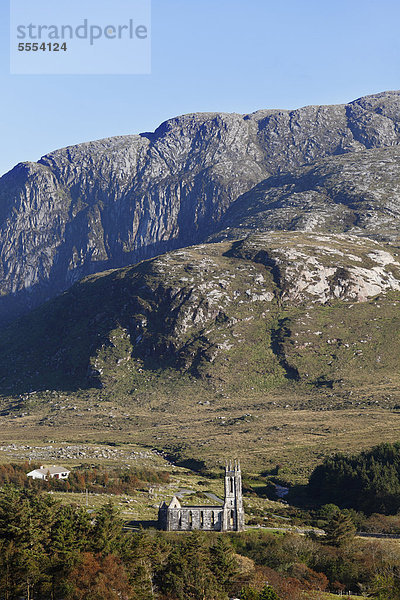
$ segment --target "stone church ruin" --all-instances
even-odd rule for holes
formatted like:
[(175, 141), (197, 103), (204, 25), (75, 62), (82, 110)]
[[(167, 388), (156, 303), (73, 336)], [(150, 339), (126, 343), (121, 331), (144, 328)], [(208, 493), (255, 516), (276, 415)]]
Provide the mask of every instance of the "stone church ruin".
[(244, 529), (244, 514), (242, 494), (242, 487), (240, 463), (236, 461), (225, 466), (225, 491), (223, 504), (198, 506), (182, 505), (175, 495), (168, 506), (164, 500), (159, 507), (158, 522), (159, 529), (170, 531), (186, 531), (195, 530), (218, 531), (240, 531)]

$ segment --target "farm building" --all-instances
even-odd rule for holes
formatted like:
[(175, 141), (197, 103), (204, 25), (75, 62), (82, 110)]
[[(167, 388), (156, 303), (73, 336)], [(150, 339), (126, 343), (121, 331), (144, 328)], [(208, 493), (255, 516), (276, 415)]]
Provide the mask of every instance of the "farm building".
[(69, 475), (70, 471), (66, 468), (55, 465), (48, 467), (42, 465), (40, 468), (34, 470), (28, 473), (27, 472), (27, 477), (31, 477), (33, 479), (39, 479), (43, 480), (54, 479), (67, 479)]

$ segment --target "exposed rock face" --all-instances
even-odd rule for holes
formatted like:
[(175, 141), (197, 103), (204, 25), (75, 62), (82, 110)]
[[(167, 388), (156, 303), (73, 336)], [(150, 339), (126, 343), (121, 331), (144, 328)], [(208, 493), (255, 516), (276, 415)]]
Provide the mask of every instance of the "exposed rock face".
[(281, 176), (268, 178), (240, 197), (230, 207), (221, 221), (221, 231), (210, 237), (214, 240), (240, 238), (254, 231), (279, 230), (293, 230), (331, 232), (347, 232), (389, 241), (398, 239), (400, 228), (400, 148), (375, 149), (326, 158), (311, 165), (301, 167)]
[(37, 163), (19, 164), (0, 180), (0, 320), (10, 319), (60, 292), (85, 275), (111, 267), (122, 266), (170, 249), (205, 240), (214, 231), (218, 230), (221, 217), (236, 199), (266, 178), (330, 156), (399, 144), (400, 92), (388, 92), (358, 100), (347, 105), (307, 107), (292, 111), (264, 110), (248, 115), (228, 114), (194, 114), (172, 119), (161, 125), (154, 133), (113, 138), (62, 149), (45, 156)]
[[(35, 164), (20, 164), (0, 181), (1, 221), (0, 229), (1, 287), (0, 317), (10, 310), (24, 310), (65, 289), (85, 275), (112, 267), (126, 265), (175, 247), (182, 246), (201, 240), (213, 229), (230, 202), (268, 174), (263, 163), (262, 153), (250, 131), (251, 127), (238, 115), (192, 115), (168, 122), (148, 136), (129, 136), (85, 144), (51, 153)], [(14, 294), (9, 303), (9, 294)]]
[(400, 265), (398, 255), (394, 250), (388, 251), (372, 240), (346, 235), (311, 235), (303, 233), (283, 233), (277, 233), (253, 235), (242, 242), (235, 251), (236, 255), (259, 261), (271, 268), (280, 290), (280, 299), (292, 303), (305, 302), (309, 301), (321, 304), (338, 299), (349, 301), (362, 302), (379, 294), (391, 290), (400, 291)]

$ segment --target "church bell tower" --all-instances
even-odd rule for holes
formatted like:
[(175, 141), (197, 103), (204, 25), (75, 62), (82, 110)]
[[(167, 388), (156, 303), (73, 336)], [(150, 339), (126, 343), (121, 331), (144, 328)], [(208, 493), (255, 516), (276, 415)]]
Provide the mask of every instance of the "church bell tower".
[(242, 492), (241, 470), (239, 461), (234, 460), (234, 463), (230, 462), (226, 464), (225, 471), (225, 492), (222, 531), (240, 531), (244, 529), (244, 514)]

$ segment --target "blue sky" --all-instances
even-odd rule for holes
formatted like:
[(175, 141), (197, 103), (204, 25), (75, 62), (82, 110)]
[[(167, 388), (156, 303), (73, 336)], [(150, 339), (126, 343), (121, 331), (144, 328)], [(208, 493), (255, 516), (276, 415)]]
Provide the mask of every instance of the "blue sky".
[(284, 0), (280, 2), (265, 0), (152, 0), (152, 73), (148, 75), (9, 75), (9, 9), (7, 0), (0, 2), (0, 120), (1, 126), (0, 175), (20, 161), (39, 159), (43, 154), (60, 147), (109, 136), (150, 131), (167, 118), (185, 113), (199, 111), (250, 112), (262, 108), (294, 108), (308, 104), (322, 104), (346, 102), (363, 95), (400, 87), (400, 3), (396, 0), (369, 1), (365, 0)]

